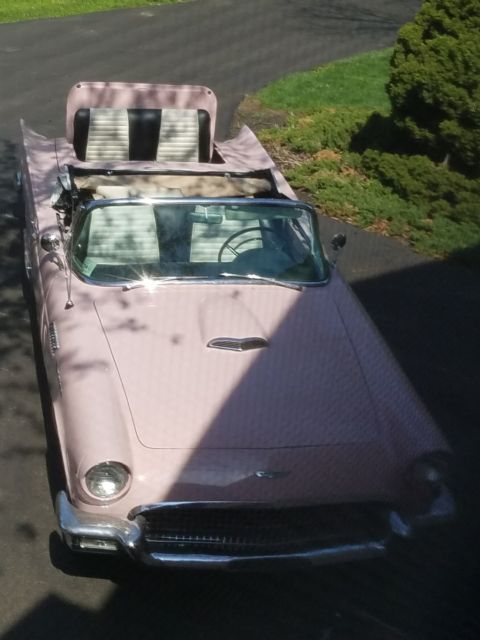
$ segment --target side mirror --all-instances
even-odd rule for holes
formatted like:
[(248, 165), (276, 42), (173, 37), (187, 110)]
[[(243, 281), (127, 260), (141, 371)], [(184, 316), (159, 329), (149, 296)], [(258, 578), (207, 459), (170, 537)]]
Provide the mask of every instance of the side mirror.
[(42, 235), (40, 241), (41, 246), (44, 251), (49, 252), (57, 251), (60, 247), (61, 242), (59, 237), (56, 233), (50, 232)]
[(333, 236), (331, 241), (331, 245), (334, 251), (338, 251), (346, 245), (347, 238), (345, 234), (343, 233), (338, 233)]
[(347, 239), (346, 235), (343, 233), (337, 233), (332, 237), (331, 242), (331, 246), (334, 252), (331, 261), (331, 265), (335, 266), (338, 256), (340, 250), (345, 246)]

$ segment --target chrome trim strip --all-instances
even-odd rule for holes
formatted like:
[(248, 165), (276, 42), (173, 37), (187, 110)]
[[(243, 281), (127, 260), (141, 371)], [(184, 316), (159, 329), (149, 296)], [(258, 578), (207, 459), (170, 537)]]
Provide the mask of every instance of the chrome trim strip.
[(132, 509), (128, 515), (128, 519), (132, 520), (139, 515), (151, 511), (157, 511), (163, 509), (183, 508), (194, 509), (230, 509), (228, 508), (242, 509), (257, 508), (266, 510), (270, 509), (275, 510), (283, 508), (306, 507), (313, 507), (319, 505), (309, 502), (302, 503), (296, 502), (277, 504), (267, 503), (259, 501), (241, 501), (237, 502), (225, 501), (172, 501), (168, 502), (154, 503), (144, 505), (140, 505)]
[(87, 201), (84, 205), (84, 211), (88, 213), (96, 208), (102, 208), (108, 206), (135, 204), (159, 205), (164, 204), (173, 205), (177, 204), (182, 205), (200, 205), (205, 204), (243, 206), (257, 206), (261, 205), (296, 208), (302, 208), (306, 210), (314, 216), (316, 215), (314, 207), (300, 200), (292, 200), (280, 198), (259, 198), (225, 197), (131, 197), (127, 198), (93, 200)]
[(49, 323), (48, 330), (51, 354), (54, 355), (60, 348), (60, 344), (57, 327), (56, 328), (56, 323), (53, 321)]
[(240, 352), (267, 347), (269, 343), (266, 339), (259, 337), (231, 338), (233, 337), (218, 337), (212, 339), (207, 343), (207, 347), (238, 352)]
[(24, 260), (24, 264), (26, 276), (28, 281), (30, 281), (32, 276), (32, 266), (30, 257), (29, 244), (29, 240), (26, 228), (23, 231), (23, 238)]
[(160, 553), (142, 554), (141, 559), (146, 565), (191, 569), (224, 570), (257, 570), (262, 569), (269, 570), (282, 567), (289, 568), (298, 568), (339, 562), (365, 559), (384, 556), (386, 552), (386, 540), (380, 540), (357, 544), (347, 544), (319, 549), (313, 549), (308, 551), (267, 555), (245, 556), (221, 556), (194, 554), (164, 554)]
[[(192, 285), (194, 284), (209, 285), (268, 285), (273, 283), (265, 282), (258, 280), (251, 280), (243, 278), (202, 278), (174, 278), (167, 276), (163, 279), (158, 277), (158, 285), (166, 284), (181, 285)], [(115, 282), (98, 280), (94, 280), (75, 271), (71, 272), (81, 281), (89, 285), (107, 287), (125, 287), (138, 281), (126, 280), (119, 280)], [(295, 281), (295, 287), (306, 288), (313, 288), (325, 286), (330, 282), (329, 276), (322, 280), (312, 282), (300, 281)], [(138, 287), (129, 287), (124, 290), (130, 290)]]
[(59, 390), (61, 396), (63, 396), (63, 387), (62, 380), (59, 367), (58, 364), (58, 362), (56, 362), (56, 374)]

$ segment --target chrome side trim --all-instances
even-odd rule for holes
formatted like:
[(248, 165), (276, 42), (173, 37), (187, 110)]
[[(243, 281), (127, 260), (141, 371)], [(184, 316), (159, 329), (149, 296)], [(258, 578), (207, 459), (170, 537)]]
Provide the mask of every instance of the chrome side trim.
[(277, 479), (287, 477), (292, 472), (288, 471), (282, 471), (284, 470), (279, 471), (257, 470), (254, 475), (260, 479)]
[(48, 330), (51, 354), (54, 355), (60, 348), (60, 343), (59, 339), (58, 332), (55, 322), (49, 322)]
[(56, 373), (59, 390), (61, 397), (63, 394), (63, 387), (62, 380), (59, 367), (58, 364), (58, 362), (56, 362)]
[(26, 276), (28, 281), (30, 281), (32, 276), (32, 266), (30, 257), (29, 244), (29, 239), (26, 228), (23, 231), (23, 237), (24, 259), (24, 264)]
[(268, 347), (269, 342), (266, 339), (259, 337), (231, 338), (232, 337), (220, 337), (209, 340), (206, 347), (239, 352)]

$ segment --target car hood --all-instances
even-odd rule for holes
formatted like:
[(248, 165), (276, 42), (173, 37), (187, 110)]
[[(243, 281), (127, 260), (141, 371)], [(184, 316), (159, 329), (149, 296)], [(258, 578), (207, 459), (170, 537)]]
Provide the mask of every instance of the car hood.
[[(221, 285), (171, 284), (159, 287), (153, 292), (143, 289), (120, 291), (96, 300), (95, 305), (123, 385), (139, 440), (145, 447), (163, 449), (253, 449), (365, 443), (377, 440), (379, 432), (373, 404), (353, 347), (328, 287), (307, 288), (299, 291), (269, 285), (225, 283)], [(253, 338), (264, 339), (268, 346), (244, 351), (233, 351), (208, 347), (209, 341), (215, 338)]]

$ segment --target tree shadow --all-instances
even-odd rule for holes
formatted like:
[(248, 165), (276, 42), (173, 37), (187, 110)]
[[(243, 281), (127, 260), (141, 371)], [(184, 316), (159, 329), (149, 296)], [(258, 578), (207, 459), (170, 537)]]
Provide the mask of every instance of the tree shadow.
[(14, 181), (16, 165), (16, 146), (8, 140), (0, 140), (0, 364), (0, 385), (2, 392), (2, 402), (0, 402), (0, 421), (5, 424), (14, 417), (23, 424), (27, 425), (38, 433), (42, 433), (42, 426), (38, 421), (35, 403), (25, 402), (13, 403), (13, 398), (24, 390), (28, 393), (35, 387), (35, 381), (31, 375), (31, 361), (33, 356), (30, 337), (30, 322), (22, 291), (23, 268), (19, 258), (22, 254), (22, 227), (23, 213), (21, 200), (15, 190)]
[(357, 153), (363, 153), (368, 149), (372, 149), (384, 152), (405, 154), (418, 153), (422, 151), (412, 143), (401, 127), (396, 124), (391, 115), (386, 115), (376, 111), (369, 116), (365, 122), (352, 136), (349, 147), (350, 150)]
[(413, 15), (418, 8), (420, 3), (415, 0), (409, 0), (401, 4), (395, 3), (387, 3), (376, 0), (371, 0), (367, 3), (360, 3), (353, 0), (342, 0), (338, 2), (312, 2), (312, 0), (295, 0), (295, 12), (297, 16), (303, 17), (302, 24), (315, 31), (324, 31), (327, 24), (329, 30), (337, 28), (343, 34), (347, 28), (359, 32), (368, 32), (372, 33), (385, 32), (395, 33), (405, 21), (407, 15)]

